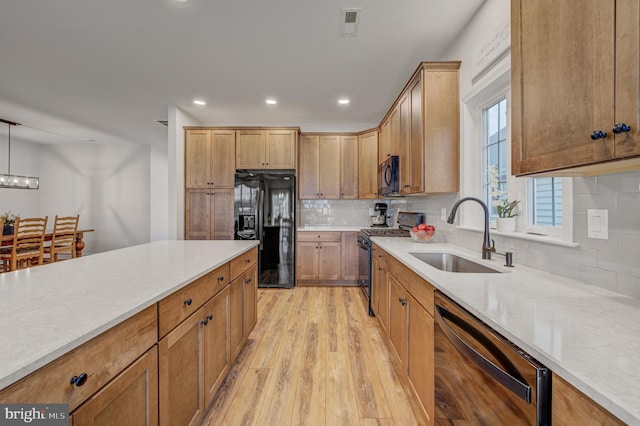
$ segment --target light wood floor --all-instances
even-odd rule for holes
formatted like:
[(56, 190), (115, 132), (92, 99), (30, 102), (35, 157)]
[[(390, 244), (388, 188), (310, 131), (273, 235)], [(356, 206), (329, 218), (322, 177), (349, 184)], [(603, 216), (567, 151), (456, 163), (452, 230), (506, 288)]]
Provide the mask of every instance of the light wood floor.
[(291, 290), (259, 289), (258, 302), (259, 320), (247, 343), (223, 384), (205, 418), (203, 425), (403, 425), (419, 424), (412, 410), (412, 401), (398, 379), (393, 366), (391, 354), (383, 342), (383, 336), (375, 318), (368, 317), (360, 289), (356, 287), (297, 287)]

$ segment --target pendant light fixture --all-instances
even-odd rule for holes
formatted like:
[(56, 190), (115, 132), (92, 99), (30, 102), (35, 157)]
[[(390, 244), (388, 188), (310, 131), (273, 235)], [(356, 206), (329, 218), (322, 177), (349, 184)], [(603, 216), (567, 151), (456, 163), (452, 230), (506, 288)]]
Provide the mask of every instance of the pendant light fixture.
[(6, 174), (0, 174), (0, 188), (25, 189), (32, 189), (36, 190), (39, 189), (39, 178), (35, 177), (14, 175), (11, 174), (11, 126), (21, 125), (18, 123), (6, 120), (0, 118), (0, 122), (6, 123), (8, 126), (8, 150), (7, 163), (8, 165)]

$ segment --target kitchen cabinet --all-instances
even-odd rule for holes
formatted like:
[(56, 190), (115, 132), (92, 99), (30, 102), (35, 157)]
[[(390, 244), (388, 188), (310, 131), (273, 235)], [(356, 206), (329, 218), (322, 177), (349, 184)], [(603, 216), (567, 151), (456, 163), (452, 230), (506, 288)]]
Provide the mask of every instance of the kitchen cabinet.
[[(421, 405), (424, 412), (433, 424), (435, 414), (435, 400), (434, 363), (435, 359), (434, 346), (434, 317), (408, 293), (407, 311), (408, 315), (408, 355), (407, 374), (413, 391)], [(425, 286), (429, 285), (423, 282)]]
[[(550, 0), (531, 2), (511, 0), (511, 15), (512, 143), (512, 173), (517, 176), (543, 173), (547, 175), (588, 175), (640, 169), (640, 147), (639, 64), (640, 30), (638, 24), (640, 6), (637, 1), (629, 0), (611, 2), (571, 0), (559, 4)], [(566, 22), (581, 22), (578, 27), (567, 26)], [(563, 52), (551, 56), (548, 52)]]
[(554, 426), (593, 425), (624, 425), (625, 423), (621, 421), (581, 392), (568, 383), (557, 375), (553, 373), (552, 386), (552, 422)]
[(371, 273), (372, 285), (372, 308), (382, 328), (388, 335), (389, 325), (389, 289), (388, 264), (388, 255), (375, 244), (372, 247), (372, 269)]
[(244, 129), (236, 131), (236, 169), (295, 169), (297, 130), (291, 129)]
[(406, 290), (392, 275), (389, 279), (390, 284), (389, 293), (390, 297), (389, 304), (389, 339), (402, 367), (404, 373), (406, 374), (408, 358), (408, 296)]
[(342, 257), (342, 238), (340, 232), (297, 232), (296, 261), (297, 278), (298, 282), (303, 281), (317, 281), (321, 280), (326, 283), (342, 279), (341, 273)]
[(404, 195), (455, 192), (459, 191), (459, 60), (449, 62), (422, 62), (414, 73), (396, 101), (382, 121), (379, 161), (383, 161), (388, 155), (400, 155), (400, 191)]
[(298, 180), (299, 186), (299, 199), (358, 199), (358, 139), (356, 135), (312, 134), (305, 134), (301, 136)]
[(360, 279), (359, 272), (359, 251), (360, 249), (357, 242), (358, 232), (341, 232), (341, 279), (346, 280), (355, 281)]
[(233, 211), (234, 201), (234, 188), (224, 188), (222, 189), (195, 189), (187, 190), (185, 194), (186, 201), (185, 206), (185, 239), (232, 240), (234, 232), (234, 215)]
[(204, 388), (205, 406), (211, 401), (229, 370), (230, 365), (229, 336), (229, 288), (226, 288), (205, 304), (203, 308), (205, 317), (203, 321), (205, 322), (203, 329), (204, 353)]
[(146, 425), (150, 426), (158, 424), (158, 362), (157, 347), (155, 345), (102, 389), (93, 396), (72, 414), (74, 425)]
[(233, 188), (235, 172), (235, 131), (226, 129), (213, 130), (203, 129), (190, 129), (185, 131), (185, 188), (192, 189)]
[(358, 199), (375, 199), (379, 198), (378, 191), (378, 131), (374, 129), (361, 134), (358, 137)]
[(257, 248), (245, 258), (240, 257), (235, 261), (236, 265), (243, 265), (234, 267), (232, 262), (232, 282), (230, 286), (230, 349), (232, 359), (236, 358), (254, 327), (257, 321)]

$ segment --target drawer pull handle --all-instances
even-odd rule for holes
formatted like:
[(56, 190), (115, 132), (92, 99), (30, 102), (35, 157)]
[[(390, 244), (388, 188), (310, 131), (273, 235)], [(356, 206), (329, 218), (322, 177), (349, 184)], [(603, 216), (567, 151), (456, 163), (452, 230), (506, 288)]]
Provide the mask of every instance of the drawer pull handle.
[(74, 384), (78, 387), (79, 387), (85, 384), (88, 378), (88, 376), (86, 373), (82, 373), (78, 376), (73, 376), (70, 380), (70, 384)]
[(208, 319), (206, 319), (202, 321), (201, 320), (201, 324), (204, 326), (206, 326), (208, 323)]
[(245, 280), (245, 284), (248, 284), (252, 282), (252, 280), (253, 279), (249, 278)]
[(607, 137), (607, 133), (600, 130), (595, 130), (597, 131), (592, 132), (591, 137), (592, 140), (596, 140), (600, 139), (605, 138)]
[(190, 306), (192, 304), (192, 300), (193, 299), (189, 298), (185, 300), (184, 299), (184, 304), (188, 306)]
[(206, 317), (207, 320), (212, 320), (213, 318), (213, 314), (212, 316), (211, 314)]
[(614, 133), (617, 134), (624, 132), (629, 132), (631, 129), (632, 128), (628, 125), (624, 123), (618, 123), (614, 125), (613, 130)]
[(219, 276), (217, 279), (218, 282), (220, 282), (224, 281), (224, 276)]
[(399, 298), (399, 301), (402, 305), (403, 306), (407, 305), (406, 299), (405, 301), (403, 298)]

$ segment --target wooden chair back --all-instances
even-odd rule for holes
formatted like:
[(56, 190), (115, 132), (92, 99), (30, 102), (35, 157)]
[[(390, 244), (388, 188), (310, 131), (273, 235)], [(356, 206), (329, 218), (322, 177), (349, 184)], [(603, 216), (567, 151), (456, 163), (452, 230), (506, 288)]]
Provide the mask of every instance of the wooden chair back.
[(79, 220), (79, 214), (75, 216), (69, 216), (61, 217), (55, 215), (54, 228), (51, 240), (51, 245), (46, 248), (46, 251), (51, 254), (48, 260), (54, 262), (58, 260), (58, 255), (62, 253), (69, 253), (72, 258), (76, 258), (76, 252), (75, 248), (76, 236)]
[(39, 265), (43, 263), (43, 254), (45, 233), (48, 217), (40, 218), (22, 218), (18, 217), (15, 223), (13, 244), (11, 252), (10, 265), (10, 270), (15, 270), (19, 267), (35, 265)]

